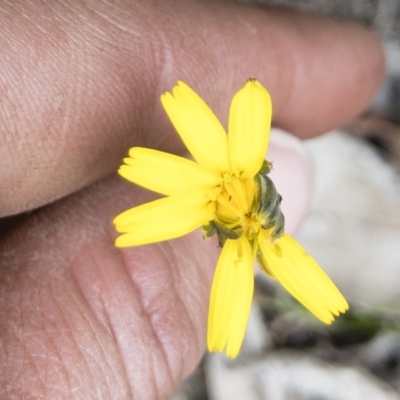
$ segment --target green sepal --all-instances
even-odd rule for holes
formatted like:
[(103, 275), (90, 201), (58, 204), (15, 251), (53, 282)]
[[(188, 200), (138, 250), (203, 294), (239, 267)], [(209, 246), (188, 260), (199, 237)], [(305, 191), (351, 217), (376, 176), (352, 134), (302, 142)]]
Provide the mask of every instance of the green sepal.
[(281, 237), (284, 233), (285, 223), (285, 219), (280, 207), (282, 197), (278, 192), (272, 180), (268, 177), (259, 173), (254, 178), (256, 189), (255, 199), (253, 207), (254, 210), (257, 214), (263, 229), (273, 228), (271, 234), (271, 238), (275, 240)]
[(219, 244), (222, 248), (225, 243), (227, 239), (234, 239), (232, 240), (239, 239), (242, 235), (243, 231), (241, 228), (237, 228), (231, 229), (217, 223), (215, 223)]
[(232, 229), (220, 224), (213, 221), (210, 221), (208, 224), (203, 226), (202, 229), (203, 236), (206, 238), (210, 238), (216, 234), (217, 234), (219, 244), (222, 248), (227, 239), (231, 239), (235, 240), (241, 237), (243, 232), (241, 228), (236, 228)]
[(271, 238), (274, 240), (278, 239), (284, 235), (285, 231), (285, 219), (283, 213), (279, 210), (280, 211), (277, 215), (275, 219), (275, 223), (274, 228), (271, 233)]
[(202, 227), (202, 231), (203, 237), (208, 238), (210, 238), (216, 234), (216, 226), (214, 222), (212, 221), (210, 221), (210, 222)]
[(264, 160), (262, 165), (258, 173), (258, 174), (265, 175), (269, 174), (272, 171), (273, 167), (273, 163), (266, 160)]

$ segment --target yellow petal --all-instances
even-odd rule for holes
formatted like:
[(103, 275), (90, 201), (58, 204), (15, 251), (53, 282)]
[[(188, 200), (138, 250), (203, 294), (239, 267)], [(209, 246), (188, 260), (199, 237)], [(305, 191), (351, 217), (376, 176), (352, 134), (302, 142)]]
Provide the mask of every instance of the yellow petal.
[(208, 223), (213, 217), (212, 208), (208, 200), (201, 196), (174, 196), (160, 199), (139, 206), (128, 210), (116, 217), (114, 221), (117, 232), (126, 233), (116, 239), (116, 246), (121, 247), (134, 246), (152, 243), (176, 238), (184, 235)]
[(228, 172), (230, 168), (227, 138), (226, 132), (217, 118), (204, 101), (188, 86), (180, 80), (171, 93), (166, 93), (161, 96), (161, 102), (171, 121), (177, 131), (188, 149), (198, 163), (218, 173)]
[(212, 286), (211, 292), (208, 322), (208, 330), (207, 339), (209, 351), (222, 351), (226, 348), (227, 355), (232, 358), (236, 357), (242, 344), (247, 324), (253, 293), (254, 282), (253, 269), (253, 258), (250, 244), (246, 238), (241, 238), (237, 240), (227, 240), (222, 250), (216, 269)]
[(326, 324), (330, 324), (339, 313), (343, 313), (349, 308), (348, 303), (330, 279), (309, 254), (292, 238), (286, 233), (275, 245), (266, 244), (266, 241), (260, 240), (259, 244), (268, 265), (274, 275), (288, 292), (307, 308), (318, 318)]
[(230, 109), (229, 118), (229, 148), (233, 172), (244, 177), (253, 177), (260, 169), (265, 158), (269, 140), (272, 112), (272, 107), (270, 95), (267, 91), (257, 80), (249, 79), (242, 89), (234, 96)]
[(194, 162), (185, 158), (159, 151), (145, 148), (134, 147), (129, 150), (129, 158), (124, 159), (125, 165), (120, 166), (119, 174), (130, 181), (146, 188), (165, 195), (173, 195), (187, 193), (211, 190), (220, 184), (221, 178), (214, 174), (209, 170)]

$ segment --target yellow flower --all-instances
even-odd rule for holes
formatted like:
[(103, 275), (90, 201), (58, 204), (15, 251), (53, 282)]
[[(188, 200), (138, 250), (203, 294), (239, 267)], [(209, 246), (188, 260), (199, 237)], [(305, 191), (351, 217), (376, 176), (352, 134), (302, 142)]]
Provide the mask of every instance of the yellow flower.
[(271, 165), (264, 160), (268, 145), (272, 110), (270, 95), (256, 79), (249, 79), (241, 90), (232, 99), (229, 116), (229, 135), (204, 101), (189, 86), (179, 81), (171, 93), (165, 93), (161, 97), (163, 107), (195, 161), (151, 149), (137, 147), (130, 149), (129, 156), (119, 170), (120, 175), (134, 183), (166, 196), (162, 198), (126, 211), (114, 219), (116, 230), (123, 234), (116, 239), (116, 246), (121, 247), (142, 245), (176, 238), (202, 227), (205, 238), (217, 234), (222, 251), (217, 265), (212, 286), (209, 309), (207, 342), (209, 351), (225, 351), (230, 358), (236, 357), (241, 347), (249, 315), (254, 286), (253, 267), (255, 259), (266, 273), (279, 281), (287, 291), (324, 323), (330, 324), (334, 318), (348, 309), (347, 302), (329, 278), (318, 265), (293, 238), (284, 233), (284, 218), (280, 208), (281, 199), (273, 183), (267, 175)]

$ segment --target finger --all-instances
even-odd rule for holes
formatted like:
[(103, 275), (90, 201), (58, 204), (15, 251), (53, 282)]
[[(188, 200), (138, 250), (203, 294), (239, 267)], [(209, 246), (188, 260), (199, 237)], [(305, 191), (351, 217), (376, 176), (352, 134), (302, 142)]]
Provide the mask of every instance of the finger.
[(28, 392), (44, 398), (112, 398), (167, 399), (177, 385), (198, 363), (205, 347), (205, 325), (210, 281), (218, 250), (215, 242), (202, 240), (200, 231), (179, 240), (119, 251), (114, 246), (115, 235), (111, 222), (115, 214), (137, 202), (144, 202), (150, 197), (117, 178), (108, 180), (85, 192), (34, 215), (2, 241), (0, 252), (0, 317), (2, 324), (0, 331), (1, 355), (0, 398), (22, 398)]
[(256, 77), (270, 90), (274, 104), (274, 123), (302, 136), (314, 135), (346, 121), (365, 106), (379, 83), (383, 70), (382, 53), (377, 40), (370, 32), (356, 25), (277, 9), (266, 9), (228, 2), (202, 2), (179, 0), (136, 4), (130, 1), (119, 2), (117, 6), (110, 2), (53, 2), (49, 4), (21, 1), (0, 6), (0, 45), (3, 95), (0, 130), (0, 216), (36, 207), (76, 190), (106, 175), (116, 168), (127, 148), (132, 145), (150, 146), (177, 152), (183, 150), (159, 104), (159, 96), (179, 79), (184, 80), (199, 92), (213, 108), (221, 119), (225, 121), (231, 96), (250, 77)]
[[(163, 243), (120, 250), (114, 246), (115, 231), (111, 223), (114, 216), (128, 208), (150, 200), (155, 196), (118, 178), (109, 178), (77, 194), (35, 213), (8, 232), (4, 233), (0, 245), (0, 370), (0, 398), (22, 398), (28, 392), (44, 398), (69, 398), (73, 394), (77, 398), (111, 398), (166, 399), (182, 379), (190, 373), (198, 363), (205, 348), (206, 326), (211, 280), (220, 250), (214, 240), (203, 240), (199, 230), (186, 237)], [(285, 197), (284, 202), (291, 218), (300, 219), (304, 212), (303, 201), (308, 194), (304, 186), (293, 185), (293, 181), (282, 177), (293, 172), (307, 182), (307, 170), (303, 154), (296, 151), (295, 146), (274, 139), (271, 145), (269, 155), (281, 168), (278, 190), (285, 196), (290, 192), (294, 198)]]

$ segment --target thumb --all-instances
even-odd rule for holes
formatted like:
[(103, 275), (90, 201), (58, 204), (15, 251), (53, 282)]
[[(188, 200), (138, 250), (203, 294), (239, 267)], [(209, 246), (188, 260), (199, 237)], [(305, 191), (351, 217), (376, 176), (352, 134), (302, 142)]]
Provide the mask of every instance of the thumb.
[(267, 158), (268, 161), (272, 162), (273, 166), (270, 176), (274, 183), (278, 192), (282, 197), (281, 209), (285, 217), (285, 231), (291, 234), (295, 233), (300, 226), (307, 214), (312, 199), (313, 181), (313, 170), (309, 157), (300, 140), (284, 131), (275, 128), (271, 130), (271, 138)]

